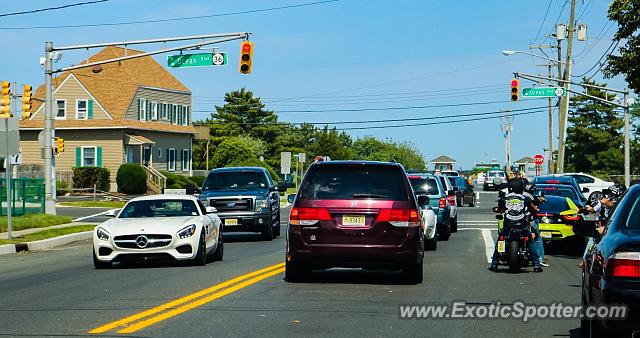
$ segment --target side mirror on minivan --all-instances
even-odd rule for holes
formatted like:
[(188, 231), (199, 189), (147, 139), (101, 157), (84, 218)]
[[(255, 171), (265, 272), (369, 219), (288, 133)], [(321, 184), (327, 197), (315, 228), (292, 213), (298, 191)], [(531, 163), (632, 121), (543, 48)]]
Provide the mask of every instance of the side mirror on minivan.
[(419, 207), (425, 207), (429, 205), (430, 201), (429, 196), (425, 195), (417, 195), (417, 202)]
[(287, 196), (287, 200), (289, 204), (293, 204), (293, 203), (295, 200), (296, 194), (290, 194)]

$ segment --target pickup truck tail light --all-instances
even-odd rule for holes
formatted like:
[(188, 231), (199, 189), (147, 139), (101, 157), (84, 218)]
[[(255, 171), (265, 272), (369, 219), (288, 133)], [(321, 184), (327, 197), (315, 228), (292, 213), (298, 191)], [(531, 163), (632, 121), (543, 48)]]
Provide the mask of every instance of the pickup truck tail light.
[(607, 276), (611, 277), (626, 278), (640, 278), (640, 252), (618, 252), (609, 257), (606, 264), (606, 272)]

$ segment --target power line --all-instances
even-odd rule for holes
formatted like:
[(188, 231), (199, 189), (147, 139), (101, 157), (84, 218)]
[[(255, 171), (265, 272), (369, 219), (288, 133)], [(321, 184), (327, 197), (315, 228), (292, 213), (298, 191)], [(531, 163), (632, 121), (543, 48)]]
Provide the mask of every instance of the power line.
[(534, 42), (538, 40), (540, 34), (543, 27), (546, 22), (547, 17), (549, 13), (551, 5), (553, 1), (554, 0), (549, 0), (549, 3), (543, 19), (538, 31), (535, 38), (534, 37)]
[[(482, 116), (498, 114), (502, 114), (502, 111), (491, 111), (489, 112), (475, 113), (448, 115), (411, 118), (387, 119), (374, 120), (346, 121), (320, 122), (301, 122), (297, 123), (283, 122), (219, 122), (213, 121), (208, 124), (229, 125), (298, 125), (302, 124), (321, 125), (332, 125), (353, 124), (376, 123), (399, 122), (417, 121), (438, 119), (455, 118), (477, 116)], [(514, 112), (523, 111), (528, 111), (549, 108), (546, 106), (539, 107), (535, 107), (510, 110)]]
[[(344, 131), (347, 130), (354, 130), (377, 129), (398, 128), (407, 127), (424, 126), (431, 125), (435, 125), (455, 123), (476, 121), (502, 118), (502, 116), (490, 116), (488, 117), (483, 117), (468, 119), (448, 121), (443, 121), (423, 123), (411, 124), (396, 125), (382, 126), (360, 127), (336, 128), (336, 130)], [(523, 113), (510, 114), (510, 116), (518, 116), (535, 114), (547, 111), (545, 110), (538, 110), (540, 111), (522, 112)]]
[(476, 102), (472, 103), (460, 103), (452, 104), (434, 105), (412, 106), (388, 107), (364, 108), (342, 109), (311, 110), (280, 110), (277, 112), (284, 113), (309, 113), (332, 112), (349, 112), (372, 111), (401, 110), (422, 109), (434, 108), (455, 107), (477, 105), (484, 105), (495, 104), (511, 102), (507, 100), (501, 100), (499, 101)]
[(31, 14), (47, 11), (58, 10), (72, 7), (92, 4), (106, 2), (111, 0), (95, 0), (93, 1), (88, 1), (84, 2), (76, 3), (54, 7), (44, 8), (26, 11), (1, 14), (0, 13), (0, 17), (4, 17), (20, 15)]
[(14, 27), (0, 27), (0, 30), (19, 30), (42, 29), (82, 28), (111, 26), (130, 25), (169, 22), (182, 21), (218, 17), (238, 15), (273, 11), (317, 5), (331, 3), (340, 1), (342, 0), (323, 0), (325, 1), (320, 1), (274, 7), (250, 10), (204, 15), (163, 19), (120, 22), (113, 22), (89, 24), (69, 25), (47, 26), (36, 26)]
[(600, 67), (596, 73), (594, 73), (592, 77), (600, 71), (606, 62), (601, 62), (603, 59), (605, 57), (612, 54), (615, 50), (619, 44), (620, 40), (613, 40), (609, 47), (607, 49), (594, 65), (588, 70), (582, 74), (574, 76), (572, 74), (572, 77), (579, 78), (584, 76), (592, 71), (596, 66), (600, 65)]

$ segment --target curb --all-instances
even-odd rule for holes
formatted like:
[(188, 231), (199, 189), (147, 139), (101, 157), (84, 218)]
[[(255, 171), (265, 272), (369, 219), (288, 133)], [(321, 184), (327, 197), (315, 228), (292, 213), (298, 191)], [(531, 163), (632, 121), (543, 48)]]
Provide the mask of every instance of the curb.
[(14, 254), (18, 252), (41, 250), (63, 245), (92, 238), (93, 231), (86, 231), (42, 240), (23, 243), (14, 244), (0, 245), (0, 255)]

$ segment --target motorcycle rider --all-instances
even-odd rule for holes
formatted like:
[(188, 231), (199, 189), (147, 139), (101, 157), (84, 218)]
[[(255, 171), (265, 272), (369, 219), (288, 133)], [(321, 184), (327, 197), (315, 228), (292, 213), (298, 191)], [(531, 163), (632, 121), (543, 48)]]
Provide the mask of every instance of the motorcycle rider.
[[(527, 180), (519, 178), (512, 178), (508, 183), (508, 193), (500, 196), (498, 203), (498, 207), (493, 209), (495, 212), (504, 213), (504, 228), (520, 223), (524, 223), (528, 224), (528, 217), (527, 213), (535, 213), (536, 209), (534, 205), (534, 200), (524, 195)], [(542, 272), (540, 261), (537, 251), (532, 248), (534, 241), (529, 241), (529, 248), (531, 255), (534, 272)], [(489, 270), (494, 272), (498, 271), (498, 249), (496, 240), (496, 244), (494, 251), (491, 264)], [(522, 230), (531, 238), (531, 232), (528, 225)]]
[[(548, 267), (548, 263), (544, 262), (544, 247), (542, 239), (540, 235), (539, 226), (539, 219), (532, 216), (533, 220), (531, 223), (533, 232), (535, 236), (532, 248), (536, 253), (540, 260), (540, 264), (545, 267)], [(524, 195), (529, 198), (533, 201), (533, 206), (536, 211), (539, 211), (539, 205), (545, 202), (544, 196), (537, 196), (533, 195), (536, 189), (535, 184), (527, 183), (525, 189)]]

